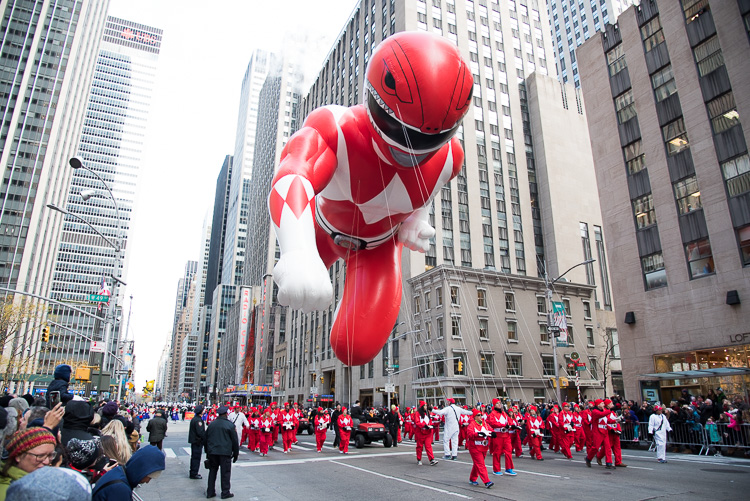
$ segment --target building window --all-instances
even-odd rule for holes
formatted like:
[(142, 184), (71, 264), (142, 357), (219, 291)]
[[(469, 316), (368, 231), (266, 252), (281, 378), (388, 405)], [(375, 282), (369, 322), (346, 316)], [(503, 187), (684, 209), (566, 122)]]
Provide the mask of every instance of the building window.
[(445, 362), (444, 355), (436, 355), (434, 361), (434, 367), (435, 365), (434, 374), (435, 377), (445, 377)]
[(609, 70), (609, 75), (613, 76), (623, 69), (627, 67), (625, 56), (622, 44), (618, 44), (617, 46), (612, 49), (606, 54), (607, 62)]
[(459, 287), (457, 286), (451, 286), (450, 289), (451, 305), (459, 305)]
[(515, 310), (515, 297), (514, 293), (511, 293), (505, 292), (505, 310), (508, 312), (514, 312)]
[(486, 318), (480, 318), (478, 319), (479, 331), (479, 338), (485, 340), (489, 339), (488, 324), (488, 319)]
[(461, 336), (461, 317), (457, 316), (452, 316), (451, 319), (451, 327), (452, 331), (451, 333), (453, 338), (460, 338)]
[(547, 310), (546, 299), (544, 296), (536, 296), (537, 305), (537, 309), (538, 315), (545, 315), (547, 314)]
[(597, 380), (598, 380), (598, 376), (597, 359), (594, 357), (590, 357), (589, 360), (589, 365), (588, 369), (592, 379)]
[(730, 91), (708, 102), (707, 105), (709, 116), (714, 134), (719, 134), (740, 123), (739, 118), (732, 92)]
[(571, 313), (570, 300), (568, 299), (562, 299), (562, 301), (565, 313), (568, 318), (572, 317)]
[(360, 379), (364, 379), (365, 377), (365, 365), (361, 365), (360, 368)]
[(466, 365), (466, 354), (462, 352), (453, 352), (453, 369), (454, 375), (465, 375), (467, 370)]
[(750, 265), (750, 226), (746, 226), (737, 230), (737, 234), (740, 247), (741, 254), (742, 260), (743, 265)]
[(572, 346), (575, 344), (574, 335), (574, 327), (569, 322), (567, 325), (567, 341), (568, 345)]
[(675, 197), (678, 205), (678, 210), (680, 214), (686, 214), (702, 207), (699, 189), (696, 176), (694, 175), (690, 177), (677, 182), (673, 184)]
[[(591, 260), (592, 258), (588, 225), (586, 222), (579, 222), (579, 228), (581, 236), (583, 254), (584, 260)], [(585, 265), (586, 277), (586, 283), (589, 285), (595, 285), (594, 270), (592, 263), (590, 262)]]
[(477, 294), (478, 308), (481, 308), (486, 309), (487, 307), (486, 294), (486, 290), (484, 289), (477, 289)]
[(444, 321), (442, 317), (438, 317), (437, 320), (437, 339), (443, 339), (444, 335)]
[(664, 41), (664, 37), (658, 15), (656, 16), (640, 28), (642, 38), (644, 42), (644, 47), (646, 52), (650, 52), (656, 46)]
[(594, 333), (594, 331), (592, 327), (587, 327), (586, 329), (587, 341), (587, 345), (592, 348), (595, 344)]
[(672, 156), (690, 147), (684, 123), (684, 119), (682, 117), (662, 127), (663, 136), (667, 150), (668, 156)]
[(671, 66), (672, 65), (668, 65), (651, 75), (651, 80), (657, 102), (660, 102), (676, 92), (676, 85)]
[(698, 69), (698, 74), (702, 77), (714, 71), (724, 65), (723, 55), (719, 43), (718, 37), (715, 35), (705, 42), (697, 46), (693, 50), (695, 59)]
[(691, 278), (697, 278), (712, 274), (715, 272), (710, 243), (708, 238), (685, 244), (685, 250), (689, 266), (689, 269)]
[(591, 319), (591, 303), (588, 301), (583, 301), (584, 317), (586, 319)]
[(594, 225), (594, 231), (597, 250), (599, 268), (602, 279), (602, 288), (605, 310), (611, 310), (611, 295), (609, 283), (606, 255), (603, 240), (603, 236), (601, 227)]
[(634, 214), (636, 218), (636, 224), (638, 229), (643, 229), (656, 224), (656, 219), (652, 195), (651, 193), (636, 199), (632, 201)]
[(431, 292), (427, 291), (429, 292), (425, 292), (424, 296), (425, 310), (429, 311), (431, 307)]
[(554, 369), (554, 360), (553, 356), (543, 355), (542, 354), (543, 372), (543, 376), (554, 376), (555, 372)]
[(418, 379), (422, 379), (431, 377), (431, 371), (429, 358), (420, 358), (416, 359), (417, 363), (418, 375)]
[(627, 168), (630, 175), (632, 175), (642, 170), (646, 167), (645, 162), (645, 156), (641, 149), (642, 144), (640, 139), (623, 148)]
[(709, 10), (708, 0), (681, 0), (682, 6), (685, 16), (687, 24), (689, 24), (697, 19), (700, 15)]
[(436, 306), (438, 307), (442, 306), (443, 303), (442, 288), (441, 286), (436, 288)]
[(421, 312), (421, 307), (420, 309), (421, 301), (420, 303), (420, 298), (418, 295), (413, 297), (414, 305), (414, 313), (417, 314)]
[(543, 344), (549, 344), (550, 337), (547, 324), (539, 324), (539, 326), (540, 342)]
[(643, 272), (646, 285), (646, 290), (652, 290), (658, 288), (667, 286), (667, 279), (662, 252), (658, 252), (641, 258)]
[(507, 321), (507, 328), (508, 340), (511, 341), (518, 341), (517, 328), (517, 323), (514, 321)]
[[(425, 340), (430, 340), (432, 336), (432, 322), (428, 321), (426, 322), (425, 323)], [(418, 329), (416, 335), (419, 336), (420, 332)], [(419, 337), (417, 337), (416, 342), (420, 341)]]
[(494, 362), (494, 354), (488, 353), (480, 353), (480, 357), (481, 371), (482, 375), (495, 375)]
[(750, 158), (747, 153), (741, 156), (726, 162), (721, 165), (723, 175), (727, 188), (730, 197), (734, 197), (750, 191)]
[(506, 354), (507, 374), (509, 376), (522, 376), (522, 355), (514, 355)]
[(374, 360), (371, 360), (368, 364), (368, 378), (372, 379), (374, 376)]
[(615, 98), (615, 106), (618, 119), (618, 123), (622, 124), (636, 116), (636, 111), (633, 99), (632, 89), (627, 91)]

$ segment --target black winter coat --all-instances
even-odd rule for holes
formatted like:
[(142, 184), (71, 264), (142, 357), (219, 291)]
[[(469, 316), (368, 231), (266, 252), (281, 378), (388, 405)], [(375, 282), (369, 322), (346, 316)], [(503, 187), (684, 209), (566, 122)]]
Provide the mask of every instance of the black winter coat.
[(188, 439), (188, 443), (198, 445), (205, 445), (206, 431), (205, 424), (203, 421), (201, 416), (195, 415), (190, 422)]
[(227, 420), (226, 415), (222, 415), (213, 421), (206, 430), (205, 451), (207, 455), (230, 456), (237, 458), (239, 455), (239, 443), (237, 433), (234, 424)]
[(147, 427), (147, 431), (149, 432), (149, 443), (156, 443), (163, 440), (166, 435), (168, 424), (166, 419), (161, 415), (157, 415), (149, 420)]

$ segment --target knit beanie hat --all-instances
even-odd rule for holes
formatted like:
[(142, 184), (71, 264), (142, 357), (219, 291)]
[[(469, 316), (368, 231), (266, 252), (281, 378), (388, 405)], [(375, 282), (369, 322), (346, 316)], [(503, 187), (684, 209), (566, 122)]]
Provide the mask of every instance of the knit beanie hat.
[(118, 410), (118, 406), (116, 402), (110, 401), (105, 404), (102, 409), (102, 416), (111, 418), (116, 415)]
[(102, 454), (100, 443), (98, 438), (91, 440), (82, 440), (77, 438), (73, 438), (68, 441), (67, 450), (71, 466), (79, 470), (83, 470), (91, 467)]
[(25, 399), (18, 397), (12, 399), (9, 403), (9, 407), (13, 407), (17, 410), (19, 415), (21, 415), (29, 408), (29, 404)]
[(79, 473), (69, 469), (46, 466), (36, 470), (11, 483), (7, 490), (6, 501), (36, 501), (42, 499), (46, 501), (91, 501), (91, 486), (84, 476)]
[(46, 428), (30, 428), (26, 430), (17, 432), (13, 434), (6, 447), (10, 458), (16, 457), (21, 454), (41, 445), (46, 444), (56, 445), (56, 439)]

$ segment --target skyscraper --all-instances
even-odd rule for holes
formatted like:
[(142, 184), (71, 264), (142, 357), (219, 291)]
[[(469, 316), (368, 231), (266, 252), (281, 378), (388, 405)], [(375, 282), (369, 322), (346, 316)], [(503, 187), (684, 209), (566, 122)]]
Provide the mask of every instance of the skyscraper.
[[(50, 294), (53, 299), (72, 304), (92, 313), (98, 309), (88, 304), (88, 294), (98, 294), (104, 281), (112, 291), (113, 275), (126, 282), (130, 252), (128, 244), (144, 145), (144, 131), (147, 127), (162, 38), (162, 30), (130, 21), (109, 16), (106, 21), (88, 100), (85, 119), (77, 154), (85, 167), (75, 170), (64, 207), (70, 214), (65, 217)], [(53, 314), (60, 325), (47, 349), (41, 356), (40, 372), (50, 375), (55, 365), (62, 362), (73, 363), (87, 359), (88, 343), (80, 334), (96, 339), (100, 336), (100, 322), (91, 320), (64, 306), (54, 305)], [(113, 247), (81, 220), (85, 220), (113, 242), (118, 242), (123, 249), (122, 269), (116, 270), (117, 259)], [(116, 352), (119, 342), (119, 329), (109, 340), (109, 349)], [(122, 287), (118, 287), (117, 296), (110, 299), (119, 309)], [(105, 182), (116, 200), (116, 207), (99, 177)]]
[[(49, 203), (59, 204), (65, 200), (72, 175), (66, 160), (75, 154), (84, 119), (85, 107), (104, 24), (108, 1), (47, 1), (2, 2), (0, 57), (0, 168), (2, 172), (2, 200), (0, 204), (0, 284), (4, 287), (47, 296), (49, 290), (56, 250), (60, 239), (61, 216), (44, 207)], [(3, 354), (11, 365), (21, 356), (28, 365), (24, 370), (33, 374), (38, 353), (40, 325), (29, 325), (17, 337), (5, 340)]]

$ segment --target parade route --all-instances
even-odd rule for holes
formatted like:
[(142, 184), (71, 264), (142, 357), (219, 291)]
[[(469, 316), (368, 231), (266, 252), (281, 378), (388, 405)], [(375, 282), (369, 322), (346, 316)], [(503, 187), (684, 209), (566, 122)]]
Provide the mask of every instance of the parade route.
[[(297, 447), (289, 454), (284, 454), (277, 449), (264, 458), (243, 449), (238, 461), (232, 466), (232, 491), (238, 500), (348, 499), (377, 495), (379, 499), (522, 499), (555, 500), (570, 495), (578, 499), (623, 499), (634, 500), (657, 499), (728, 499), (740, 497), (750, 489), (749, 460), (668, 453), (668, 464), (658, 464), (653, 453), (631, 449), (622, 452), (628, 467), (608, 470), (595, 464), (590, 469), (585, 466), (583, 453), (574, 453), (571, 461), (549, 451), (544, 451), (545, 461), (531, 460), (525, 450), (525, 457), (514, 459), (517, 477), (489, 475), (495, 486), (491, 489), (469, 485), (468, 479), (471, 463), (468, 453), (462, 449), (456, 461), (442, 461), (442, 442), (434, 445), (438, 466), (416, 465), (414, 441), (404, 441), (396, 448), (385, 449), (379, 443), (356, 450), (352, 445), (347, 456), (332, 448), (333, 432), (329, 432), (324, 452), (316, 453), (313, 436), (299, 434)], [(202, 480), (187, 479), (190, 456), (186, 441), (188, 422), (171, 423), (163, 448), (167, 457), (167, 470), (155, 481), (136, 490), (145, 501), (174, 499), (177, 495), (181, 501), (205, 499), (207, 471), (201, 468)], [(491, 471), (491, 457), (486, 462)]]

